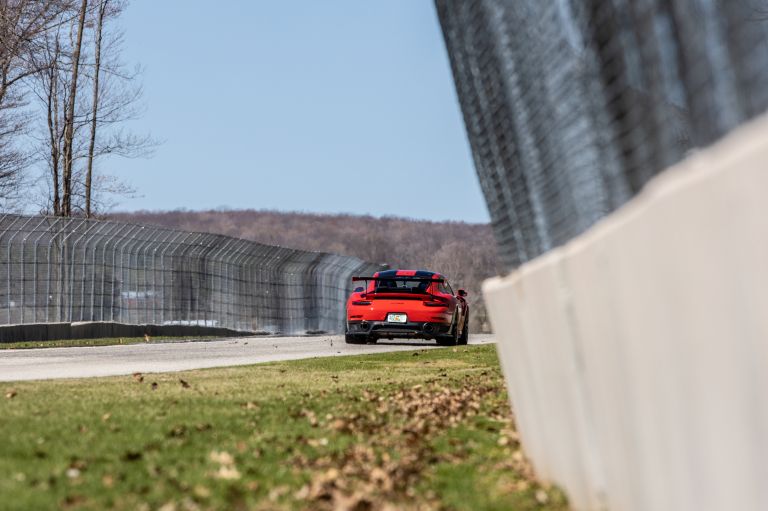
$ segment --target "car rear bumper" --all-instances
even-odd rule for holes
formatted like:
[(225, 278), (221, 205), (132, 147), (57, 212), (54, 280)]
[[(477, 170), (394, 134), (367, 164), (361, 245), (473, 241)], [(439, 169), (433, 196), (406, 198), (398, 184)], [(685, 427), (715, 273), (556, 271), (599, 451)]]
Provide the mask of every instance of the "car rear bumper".
[(450, 323), (436, 322), (426, 322), (390, 323), (383, 321), (347, 321), (347, 334), (352, 335), (364, 336), (371, 338), (414, 338), (433, 339), (439, 335), (443, 335), (449, 332), (451, 327)]

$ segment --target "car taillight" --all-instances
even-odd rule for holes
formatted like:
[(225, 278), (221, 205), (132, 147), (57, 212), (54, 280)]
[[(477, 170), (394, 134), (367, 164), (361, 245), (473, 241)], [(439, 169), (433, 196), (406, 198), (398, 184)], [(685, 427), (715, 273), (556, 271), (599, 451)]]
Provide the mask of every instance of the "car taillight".
[(448, 303), (441, 302), (437, 301), (427, 301), (423, 302), (424, 305), (430, 307), (448, 307)]
[(356, 301), (354, 301), (353, 300), (352, 305), (363, 306), (367, 305), (371, 305), (372, 302), (368, 301), (360, 300)]

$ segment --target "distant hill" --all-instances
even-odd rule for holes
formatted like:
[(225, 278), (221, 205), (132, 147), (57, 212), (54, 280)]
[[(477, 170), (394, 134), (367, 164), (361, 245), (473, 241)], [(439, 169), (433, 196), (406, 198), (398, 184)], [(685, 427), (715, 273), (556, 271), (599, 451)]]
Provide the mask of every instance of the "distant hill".
[(373, 262), (389, 264), (392, 268), (429, 269), (446, 274), (455, 287), (464, 287), (470, 294), (472, 331), (486, 331), (490, 329), (480, 291), (481, 281), (498, 273), (500, 267), (490, 225), (458, 222), (435, 222), (392, 217), (311, 214), (307, 213), (247, 210), (230, 210), (196, 211), (176, 210), (172, 211), (143, 211), (127, 213), (111, 213), (108, 218), (130, 222), (158, 225), (186, 230), (217, 233), (286, 247), (351, 255)]

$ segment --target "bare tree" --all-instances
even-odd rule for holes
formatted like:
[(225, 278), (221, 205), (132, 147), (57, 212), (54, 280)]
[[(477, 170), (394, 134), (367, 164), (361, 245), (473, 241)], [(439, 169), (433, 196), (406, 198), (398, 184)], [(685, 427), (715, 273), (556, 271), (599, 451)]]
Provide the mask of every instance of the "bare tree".
[(98, 5), (97, 20), (95, 32), (94, 43), (95, 48), (94, 53), (93, 88), (93, 97), (92, 102), (90, 139), (87, 160), (87, 166), (85, 182), (85, 217), (91, 217), (92, 213), (92, 192), (94, 155), (98, 123), (97, 122), (99, 99), (99, 79), (101, 64), (101, 50), (103, 38), (103, 25), (109, 0), (100, 0)]
[(68, 24), (46, 38), (44, 51), (39, 52), (47, 61), (37, 76), (36, 93), (48, 114), (45, 129), (46, 136), (40, 139), (48, 169), (45, 210), (61, 216), (83, 215), (89, 217), (109, 206), (111, 197), (131, 195), (133, 190), (109, 174), (95, 175), (98, 161), (107, 156), (137, 157), (149, 154), (156, 144), (149, 136), (137, 136), (123, 129), (124, 122), (139, 116), (142, 90), (138, 82), (140, 69), (129, 69), (121, 59), (122, 33), (108, 29), (109, 22), (119, 16), (126, 6), (124, 0), (82, 0), (75, 17), (71, 16)]
[(64, 117), (63, 172), (62, 176), (63, 186), (63, 192), (61, 208), (61, 216), (72, 216), (72, 170), (74, 159), (75, 127), (75, 110), (77, 99), (80, 58), (85, 20), (87, 12), (88, 0), (82, 0), (78, 18), (76, 41), (73, 47), (70, 86), (66, 112)]
[(21, 147), (21, 139), (26, 134), (30, 116), (25, 110), (27, 104), (23, 89), (28, 79), (41, 71), (40, 61), (34, 57), (40, 46), (41, 38), (59, 22), (61, 14), (67, 9), (67, 0), (0, 0), (0, 209), (7, 209), (9, 200), (18, 196), (23, 171), (32, 162), (32, 155)]
[(0, 105), (2, 105), (14, 88), (27, 78), (35, 74), (39, 69), (31, 56), (37, 47), (39, 36), (47, 31), (57, 19), (65, 6), (64, 2), (56, 0), (43, 1), (37, 0), (0, 0)]
[(51, 158), (54, 198), (54, 213), (59, 214), (61, 210), (59, 178), (59, 174), (61, 157), (61, 140), (59, 122), (59, 106), (58, 77), (59, 73), (58, 64), (58, 57), (60, 53), (60, 46), (57, 34), (55, 42), (52, 64), (47, 70), (49, 74), (49, 86), (46, 107), (47, 105), (49, 135), (51, 144), (50, 148), (51, 154)]
[(30, 156), (18, 147), (16, 141), (18, 137), (25, 129), (25, 120), (23, 116), (12, 113), (14, 106), (8, 108), (0, 107), (0, 211), (13, 208), (16, 199), (18, 198), (21, 184), (22, 170), (29, 164)]

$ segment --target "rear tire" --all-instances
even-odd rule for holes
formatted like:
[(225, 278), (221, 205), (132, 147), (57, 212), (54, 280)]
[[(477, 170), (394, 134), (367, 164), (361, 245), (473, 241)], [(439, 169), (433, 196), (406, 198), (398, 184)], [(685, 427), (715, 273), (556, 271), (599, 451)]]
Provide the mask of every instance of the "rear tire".
[(441, 346), (454, 346), (459, 343), (458, 326), (457, 320), (452, 326), (452, 332), (449, 334), (436, 337), (437, 344)]

